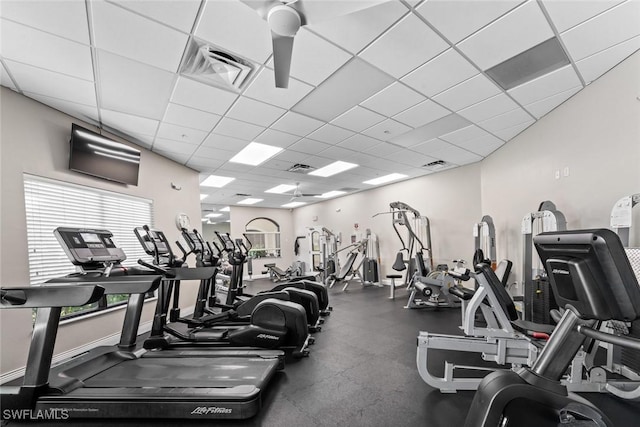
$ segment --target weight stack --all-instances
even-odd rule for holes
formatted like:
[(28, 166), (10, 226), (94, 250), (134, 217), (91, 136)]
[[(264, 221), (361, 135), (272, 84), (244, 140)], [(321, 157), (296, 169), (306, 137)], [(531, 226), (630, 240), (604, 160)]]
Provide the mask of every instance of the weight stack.
[(548, 278), (538, 278), (533, 281), (529, 289), (525, 289), (525, 307), (529, 307), (531, 309), (525, 310), (525, 320), (531, 321), (536, 323), (549, 324), (553, 323), (550, 316), (550, 310), (558, 308)]

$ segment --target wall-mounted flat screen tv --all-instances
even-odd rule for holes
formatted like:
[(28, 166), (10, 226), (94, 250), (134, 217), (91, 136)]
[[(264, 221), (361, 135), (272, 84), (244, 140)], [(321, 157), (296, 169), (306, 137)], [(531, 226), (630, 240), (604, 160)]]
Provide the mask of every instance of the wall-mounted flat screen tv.
[(73, 123), (70, 144), (71, 146), (69, 168), (75, 171), (124, 184), (137, 185), (140, 160), (140, 150), (112, 140)]

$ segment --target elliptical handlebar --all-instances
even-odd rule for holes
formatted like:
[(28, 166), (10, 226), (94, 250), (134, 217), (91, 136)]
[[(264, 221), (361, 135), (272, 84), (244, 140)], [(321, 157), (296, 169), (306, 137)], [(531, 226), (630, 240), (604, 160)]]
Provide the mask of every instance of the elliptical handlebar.
[(138, 263), (138, 264), (147, 268), (162, 275), (166, 278), (173, 278), (177, 275), (172, 271), (147, 262), (139, 258)]

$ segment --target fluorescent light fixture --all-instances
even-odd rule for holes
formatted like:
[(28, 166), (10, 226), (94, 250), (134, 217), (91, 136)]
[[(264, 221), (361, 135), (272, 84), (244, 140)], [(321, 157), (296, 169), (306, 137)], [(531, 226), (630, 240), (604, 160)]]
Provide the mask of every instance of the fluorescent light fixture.
[(294, 208), (307, 204), (304, 202), (291, 202), (281, 206), (281, 207), (288, 208)]
[(200, 185), (203, 186), (215, 187), (220, 188), (226, 185), (235, 179), (236, 178), (219, 176), (213, 175), (211, 175), (205, 179)]
[(283, 184), (264, 191), (266, 192), (264, 193), (271, 193), (282, 194), (295, 189), (297, 185), (293, 185)]
[(220, 217), (224, 214), (218, 213), (210, 213), (206, 215), (205, 216), (205, 217), (210, 218)]
[(124, 157), (119, 156), (121, 155), (116, 155), (105, 153), (98, 151), (93, 150), (95, 151), (93, 152), (98, 155), (114, 159), (128, 162), (132, 163), (139, 164), (139, 161)]
[(214, 222), (208, 221), (207, 224), (212, 225), (218, 224), (216, 223), (218, 222)]
[(227, 221), (223, 221), (229, 223), (232, 221), (230, 220), (225, 220)]
[(203, 222), (207, 222), (210, 220), (207, 218), (201, 218), (201, 221)]
[(321, 168), (311, 172), (309, 172), (309, 175), (319, 176), (324, 177), (328, 177), (345, 171), (354, 168), (358, 166), (357, 164), (346, 162), (341, 161), (337, 161), (333, 163)]
[(256, 166), (264, 162), (283, 150), (283, 148), (259, 143), (255, 142), (251, 142), (243, 149), (230, 159), (229, 162), (238, 163)]
[(264, 200), (265, 199), (251, 198), (246, 198), (246, 199), (239, 201), (238, 204), (248, 205), (252, 205), (260, 202)]
[(208, 195), (206, 194), (200, 194), (200, 201), (201, 201), (208, 197)]
[(377, 185), (386, 183), (397, 180), (402, 179), (407, 177), (407, 175), (396, 173), (386, 175), (366, 181), (362, 182), (365, 184), (373, 185)]
[(347, 193), (345, 191), (341, 191), (335, 190), (337, 191), (333, 191), (327, 192), (315, 197), (320, 198), (329, 198), (345, 194)]
[(218, 210), (221, 212), (230, 212), (230, 208), (231, 207), (227, 206)]

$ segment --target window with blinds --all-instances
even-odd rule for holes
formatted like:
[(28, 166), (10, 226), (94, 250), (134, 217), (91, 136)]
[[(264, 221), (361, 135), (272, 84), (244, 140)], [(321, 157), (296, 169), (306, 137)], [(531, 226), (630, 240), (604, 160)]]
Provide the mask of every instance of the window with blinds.
[[(151, 200), (30, 175), (24, 173), (24, 185), (30, 279), (31, 286), (40, 284), (50, 279), (72, 273), (76, 271), (53, 234), (54, 229), (61, 226), (106, 229), (113, 233), (115, 242), (123, 249), (128, 258), (122, 265), (136, 265), (139, 258), (149, 259), (133, 232), (133, 228), (146, 224), (152, 225), (153, 205)], [(125, 300), (126, 296), (111, 296), (90, 307), (84, 307), (79, 310), (64, 309), (63, 315), (77, 314), (104, 308)]]

